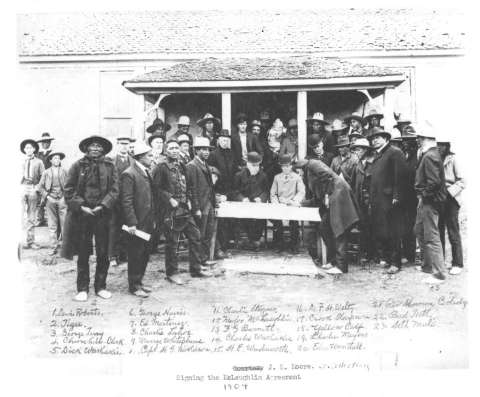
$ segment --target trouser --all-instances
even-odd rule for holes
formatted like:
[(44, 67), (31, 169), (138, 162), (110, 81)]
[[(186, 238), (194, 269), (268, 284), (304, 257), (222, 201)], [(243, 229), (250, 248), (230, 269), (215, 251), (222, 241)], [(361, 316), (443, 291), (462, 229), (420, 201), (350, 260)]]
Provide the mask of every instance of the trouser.
[(388, 264), (394, 265), (399, 268), (401, 267), (401, 241), (403, 233), (403, 212), (401, 208), (396, 206), (390, 209), (384, 216), (383, 222), (386, 222), (386, 231), (382, 231), (374, 229), (375, 232), (374, 239), (375, 248), (380, 260), (384, 260)]
[(372, 220), (368, 212), (368, 208), (365, 206), (360, 207), (361, 216), (361, 220), (358, 227), (360, 232), (359, 237), (360, 253), (361, 257), (370, 260), (374, 260), (376, 256), (375, 242), (373, 236), (373, 229)]
[(136, 236), (127, 235), (125, 239), (128, 258), (128, 277), (129, 291), (134, 292), (140, 289), (142, 285), (142, 281), (145, 273), (149, 258), (151, 249), (151, 241), (146, 241)]
[(189, 252), (189, 269), (191, 273), (195, 273), (201, 271), (201, 264), (205, 262), (207, 257), (202, 245), (200, 231), (191, 215), (184, 217), (173, 219), (173, 227), (167, 227), (165, 232), (166, 236), (165, 258), (166, 274), (168, 277), (178, 273), (178, 261), (177, 248), (180, 235), (183, 233), (188, 240)]
[[(273, 228), (273, 237), (274, 243), (278, 246), (282, 246), (284, 242), (283, 229), (283, 221), (279, 220), (272, 220)], [(293, 247), (297, 247), (299, 242), (299, 225), (298, 221), (291, 220), (293, 221), (289, 221), (290, 239), (290, 245)]]
[(445, 203), (443, 210), (439, 217), (439, 229), (441, 244), (442, 244), (443, 254), (445, 254), (445, 228), (447, 229), (448, 237), (451, 246), (452, 256), (452, 266), (463, 267), (463, 252), (458, 217), (460, 206), (456, 200), (451, 196), (449, 194)]
[(404, 218), (404, 228), (402, 237), (401, 241), (402, 249), (402, 257), (404, 257), (411, 263), (415, 263), (416, 247), (415, 225), (416, 217), (416, 210), (417, 206), (413, 204), (406, 207), (403, 212)]
[(24, 209), (26, 213), (26, 243), (31, 244), (35, 242), (35, 230), (36, 216), (38, 200), (38, 196), (35, 190), (34, 185), (29, 185), (25, 184), (23, 186), (22, 201)]
[(250, 242), (254, 242), (259, 241), (263, 233), (265, 226), (265, 220), (253, 219), (244, 219), (237, 222), (236, 228), (236, 240), (239, 241), (240, 235), (240, 230), (242, 229), (246, 231), (248, 238)]
[(210, 247), (213, 234), (214, 230), (215, 214), (214, 208), (210, 203), (206, 208), (202, 209), (202, 216), (196, 219), (196, 223), (200, 231), (200, 237), (203, 248), (203, 250), (207, 255), (210, 251)]
[(82, 215), (79, 219), (78, 253), (77, 270), (77, 292), (84, 291), (88, 292), (90, 279), (89, 256), (92, 244), (92, 237), (95, 237), (96, 261), (96, 267), (94, 285), (95, 292), (106, 288), (106, 280), (109, 266), (108, 253), (108, 239), (110, 218), (110, 214), (104, 212), (98, 216)]
[(46, 201), (42, 200), (38, 200), (37, 204), (37, 208), (36, 219), (37, 224), (41, 224), (45, 221), (46, 207)]
[(216, 250), (220, 249), (225, 251), (228, 247), (229, 241), (234, 239), (234, 232), (235, 224), (233, 220), (228, 218), (218, 218), (217, 222), (217, 235)]
[(126, 247), (127, 244), (126, 239), (126, 233), (122, 231), (122, 216), (120, 208), (115, 208), (111, 216), (109, 233), (108, 256), (111, 260), (113, 258), (117, 258), (120, 260), (124, 260), (126, 255), (127, 248)]
[(60, 245), (65, 219), (67, 208), (64, 198), (56, 199), (49, 197), (47, 197), (46, 203), (45, 207), (47, 216), (48, 227), (50, 235), (51, 247), (55, 249)]
[(415, 228), (416, 235), (419, 242), (423, 260), (423, 268), (428, 271), (432, 271), (433, 274), (439, 278), (445, 278), (445, 273), (446, 273), (438, 226), (439, 210), (434, 206), (430, 204), (424, 204), (420, 199), (417, 209), (417, 214)]

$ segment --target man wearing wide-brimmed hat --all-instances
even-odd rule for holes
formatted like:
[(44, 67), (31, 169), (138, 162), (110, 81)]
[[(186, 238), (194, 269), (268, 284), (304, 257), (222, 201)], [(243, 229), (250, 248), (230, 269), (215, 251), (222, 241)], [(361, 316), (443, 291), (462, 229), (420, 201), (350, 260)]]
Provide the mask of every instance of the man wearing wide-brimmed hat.
[(49, 160), (52, 166), (45, 170), (39, 184), (39, 190), (45, 203), (48, 227), (50, 234), (50, 241), (52, 250), (52, 254), (55, 254), (60, 246), (67, 208), (64, 197), (64, 188), (67, 176), (67, 171), (62, 167), (61, 162), (65, 157), (65, 153), (58, 151), (50, 151)]
[(211, 173), (207, 163), (207, 160), (210, 154), (211, 147), (208, 138), (202, 137), (195, 137), (194, 142), (195, 158), (186, 165), (187, 177), (187, 183), (190, 187), (191, 191), (191, 198), (192, 212), (200, 231), (204, 252), (209, 253), (214, 229), (215, 205), (215, 196)]
[(344, 178), (351, 187), (353, 170), (358, 162), (358, 158), (355, 154), (350, 151), (350, 140), (346, 135), (342, 135), (338, 137), (337, 143), (335, 146), (337, 149), (339, 154), (332, 160), (331, 167), (333, 171)]
[(152, 172), (155, 166), (166, 161), (166, 157), (164, 154), (165, 133), (154, 133), (147, 139), (148, 145), (152, 147), (153, 160), (151, 165)]
[(396, 123), (393, 128), (395, 128), (399, 130), (402, 135), (404, 132), (404, 128), (407, 126), (411, 125), (411, 121), (410, 119), (405, 117), (402, 115), (398, 115), (398, 117), (396, 117)]
[(339, 137), (348, 133), (349, 126), (339, 119), (336, 119), (332, 122), (331, 127), (331, 131), (334, 138), (335, 142), (337, 142)]
[(307, 124), (307, 135), (316, 134), (320, 135), (323, 142), (323, 146), (325, 151), (330, 153), (334, 153), (334, 149), (335, 139), (332, 133), (325, 128), (330, 124), (324, 119), (323, 113), (319, 112), (315, 112), (312, 117), (306, 120)]
[(298, 150), (298, 124), (296, 119), (292, 117), (288, 122), (286, 135), (282, 138), (280, 149), (280, 155), (289, 154), (293, 160), (296, 158)]
[(324, 149), (324, 142), (319, 134), (313, 134), (308, 136), (307, 141), (307, 152), (306, 159), (319, 160), (325, 164), (330, 167), (332, 161), (334, 157), (334, 154), (330, 152), (326, 152)]
[(201, 119), (197, 121), (197, 125), (203, 129), (201, 135), (209, 139), (211, 145), (214, 146), (216, 145), (217, 134), (221, 127), (221, 120), (215, 117), (210, 113), (206, 113)]
[(374, 158), (371, 169), (371, 175), (370, 194), (372, 219), (376, 248), (382, 264), (387, 267), (387, 274), (396, 274), (401, 268), (401, 239), (403, 232), (403, 210), (401, 205), (404, 195), (404, 180), (406, 172), (405, 156), (401, 150), (388, 144), (392, 134), (379, 127), (374, 127), (369, 137), (374, 153)]
[(98, 135), (93, 135), (82, 140), (79, 145), (80, 150), (84, 153), (84, 157), (74, 163), (69, 170), (64, 189), (66, 201), (68, 208), (65, 224), (65, 233), (62, 248), (62, 256), (70, 259), (74, 254), (78, 252), (77, 269), (77, 294), (74, 300), (81, 301), (87, 301), (90, 280), (89, 259), (92, 249), (92, 239), (95, 238), (96, 260), (96, 266), (94, 288), (97, 295), (104, 299), (110, 299), (111, 293), (105, 288), (109, 265), (108, 249), (111, 214), (119, 195), (118, 186), (118, 175), (113, 161), (105, 155), (112, 150), (112, 143), (107, 139)]
[(177, 137), (177, 142), (179, 146), (180, 151), (179, 152), (179, 161), (185, 164), (185, 165), (193, 159), (191, 143), (189, 135), (185, 134), (182, 134)]
[[(252, 151), (254, 151), (260, 154), (263, 154), (264, 146), (259, 142), (259, 137), (254, 135), (249, 131), (247, 131), (248, 119), (247, 115), (243, 113), (237, 114), (236, 122), (237, 130), (232, 132), (231, 139), (231, 148), (236, 158), (236, 162), (244, 166), (247, 160), (247, 154)], [(266, 139), (265, 142), (266, 145)]]
[(348, 135), (349, 135), (355, 132), (364, 136), (366, 136), (366, 132), (363, 126), (365, 123), (365, 121), (362, 115), (358, 112), (353, 112), (352, 114), (344, 119), (345, 125), (346, 123), (349, 127)]
[(156, 204), (154, 198), (152, 179), (149, 171), (153, 157), (152, 151), (151, 147), (140, 141), (135, 145), (133, 155), (133, 160), (131, 164), (120, 176), (120, 202), (123, 222), (128, 228), (125, 240), (128, 257), (128, 278), (129, 292), (141, 298), (147, 298), (152, 288), (143, 284), (143, 279), (148, 262), (151, 250), (151, 239), (147, 241), (135, 235), (136, 230), (152, 234), (154, 230), (156, 217), (155, 214)]
[(261, 132), (262, 126), (262, 122), (261, 124), (260, 120), (252, 120), (250, 124), (250, 130), (254, 135), (259, 136)]
[(432, 284), (442, 283), (446, 277), (446, 271), (443, 254), (438, 225), (439, 217), (448, 194), (446, 186), (443, 162), (437, 147), (436, 140), (436, 136), (432, 126), (428, 123), (424, 121), (423, 125), (417, 126), (415, 128), (419, 143), (421, 153), (415, 179), (415, 188), (419, 202), (416, 219), (415, 230), (420, 247), (423, 259), (421, 269), (425, 272), (431, 273), (431, 276), (423, 281)]
[(368, 128), (366, 132), (366, 136), (370, 136), (370, 131), (375, 127), (381, 127), (380, 123), (384, 116), (380, 111), (374, 108), (372, 108), (364, 118), (364, 122), (368, 124)]
[(51, 145), (52, 141), (56, 138), (51, 137), (49, 132), (43, 132), (41, 136), (37, 141), (39, 145), (39, 150), (37, 154), (37, 157), (41, 159), (44, 163), (45, 169), (49, 168), (51, 164), (48, 158), (49, 158), (50, 153), (52, 152)]
[(37, 211), (37, 206), (39, 202), (39, 198), (37, 193), (40, 180), (45, 168), (43, 162), (35, 156), (39, 149), (38, 143), (32, 139), (26, 139), (21, 142), (20, 147), (21, 152), (25, 154), (25, 158), (23, 162), (22, 177), (21, 181), (22, 187), (22, 201), (26, 214), (26, 241), (22, 248), (27, 248), (38, 249), (39, 247), (35, 242), (35, 230)]

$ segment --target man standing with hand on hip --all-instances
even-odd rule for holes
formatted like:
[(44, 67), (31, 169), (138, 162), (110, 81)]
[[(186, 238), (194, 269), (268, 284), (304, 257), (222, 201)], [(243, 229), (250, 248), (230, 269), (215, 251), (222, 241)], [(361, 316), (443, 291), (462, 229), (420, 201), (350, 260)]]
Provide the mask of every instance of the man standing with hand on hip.
[(139, 142), (135, 145), (133, 154), (134, 160), (133, 164), (124, 171), (120, 178), (120, 198), (123, 217), (125, 224), (128, 228), (127, 248), (128, 262), (128, 275), (129, 291), (136, 296), (143, 298), (148, 298), (148, 293), (152, 291), (151, 287), (145, 286), (142, 282), (148, 262), (151, 249), (150, 245), (152, 241), (147, 241), (135, 235), (137, 230), (151, 234), (155, 226), (155, 209), (152, 180), (149, 170), (153, 159), (152, 148), (142, 142)]

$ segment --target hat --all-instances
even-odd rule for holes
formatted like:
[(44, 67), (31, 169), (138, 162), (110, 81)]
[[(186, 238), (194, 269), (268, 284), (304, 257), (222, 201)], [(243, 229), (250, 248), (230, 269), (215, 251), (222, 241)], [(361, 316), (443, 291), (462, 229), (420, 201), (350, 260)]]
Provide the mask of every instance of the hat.
[(247, 155), (247, 161), (248, 163), (257, 164), (261, 163), (262, 159), (261, 155), (256, 152), (252, 151), (254, 152), (249, 152)]
[(292, 158), (290, 154), (283, 154), (279, 156), (279, 164), (282, 165), (290, 165), (292, 162)]
[(211, 174), (214, 174), (220, 177), (221, 176), (220, 172), (217, 168), (213, 166), (209, 166), (209, 171), (210, 169)]
[(350, 145), (350, 141), (348, 136), (346, 135), (340, 135), (337, 140), (337, 144), (335, 145), (334, 146), (338, 148), (348, 146)]
[(152, 146), (151, 145), (152, 141), (157, 138), (160, 138), (165, 142), (166, 137), (164, 133), (160, 134), (161, 133), (155, 133), (148, 137), (148, 145)]
[(92, 135), (88, 137), (83, 139), (79, 144), (79, 149), (84, 153), (86, 153), (87, 149), (90, 144), (94, 142), (98, 142), (103, 148), (104, 150), (104, 154), (105, 154), (109, 153), (112, 149), (112, 144), (109, 140), (102, 136), (98, 135)]
[(237, 124), (247, 121), (248, 123), (248, 118), (246, 114), (244, 113), (239, 113), (236, 118), (236, 124)]
[(194, 138), (193, 148), (211, 148), (210, 141), (207, 137), (198, 136)]
[(231, 138), (231, 136), (228, 129), (223, 129), (218, 133), (217, 138), (224, 137), (232, 139)]
[(307, 143), (309, 147), (313, 148), (317, 146), (319, 142), (323, 141), (322, 140), (321, 136), (318, 134), (310, 134), (307, 139)]
[(394, 128), (400, 129), (400, 127), (404, 125), (408, 125), (412, 123), (411, 122), (410, 120), (406, 118), (402, 118), (401, 114), (397, 120), (396, 118), (396, 123), (398, 123), (394, 125)]
[(190, 144), (190, 139), (188, 135), (186, 134), (181, 134), (177, 137), (177, 141), (179, 145), (186, 142)]
[(65, 154), (63, 152), (57, 151), (52, 151), (47, 157), (48, 160), (51, 160), (55, 155), (59, 155), (61, 160), (63, 160), (65, 158)]
[(350, 139), (353, 138), (358, 138), (356, 139), (362, 138), (365, 136), (360, 133), (356, 131), (353, 131), (348, 135)]
[(363, 138), (359, 138), (351, 145), (351, 149), (352, 148), (358, 147), (371, 148), (370, 144), (368, 140), (368, 139), (361, 137)]
[(415, 128), (414, 129), (416, 132), (416, 136), (431, 139), (436, 139), (436, 134), (434, 131), (433, 126), (427, 121), (425, 121)]
[(271, 119), (269, 111), (265, 111), (267, 110), (260, 112), (260, 120), (265, 120), (267, 121)]
[(137, 157), (149, 152), (153, 149), (152, 148), (143, 142), (141, 140), (134, 145), (132, 156), (136, 158)]
[(262, 127), (262, 125), (260, 121), (258, 120), (253, 120), (250, 124), (251, 127), (255, 126)]
[(349, 116), (344, 119), (344, 122), (348, 124), (349, 124), (352, 119), (354, 119), (358, 121), (363, 124), (364, 120), (362, 116), (358, 112), (354, 112)]
[(384, 128), (376, 127), (372, 127), (374, 128), (370, 129), (370, 133), (368, 137), (368, 139), (372, 139), (376, 136), (380, 135), (386, 137), (387, 141), (388, 140), (391, 138), (391, 134), (383, 129)]
[(311, 118), (307, 119), (307, 123), (311, 123), (314, 121), (318, 121), (324, 124), (324, 125), (328, 125), (329, 124), (328, 122), (324, 120), (324, 116), (323, 113), (319, 112), (316, 112)]
[(25, 153), (24, 149), (27, 144), (31, 144), (35, 149), (35, 153), (37, 153), (39, 149), (39, 146), (37, 142), (33, 139), (26, 139), (21, 142), (20, 147), (21, 152)]
[(380, 113), (375, 109), (371, 109), (368, 114), (364, 119), (369, 122), (372, 117), (376, 117), (380, 119), (381, 119), (385, 116), (381, 113)]
[(153, 122), (152, 125), (149, 126), (146, 131), (149, 133), (154, 133), (159, 127), (163, 127), (164, 131), (165, 132), (169, 131), (171, 128), (170, 124), (165, 124), (162, 120), (157, 117)]
[(185, 115), (181, 115), (178, 120), (177, 125), (190, 125), (190, 119), (189, 117)]
[(42, 132), (41, 138), (37, 140), (38, 143), (43, 142), (49, 142), (55, 139), (56, 138), (51, 137), (49, 133), (50, 132), (44, 132), (43, 134)]
[(286, 127), (290, 128), (294, 127), (298, 127), (298, 123), (296, 118), (293, 118), (288, 121), (288, 126)]
[(131, 136), (125, 135), (121, 135), (116, 138), (117, 142), (123, 140), (129, 140), (130, 142), (134, 142), (133, 138)]
[(208, 121), (214, 121), (212, 122), (218, 126), (216, 127), (220, 127), (221, 122), (219, 121), (221, 120), (215, 117), (211, 114), (210, 113), (206, 113), (203, 118), (197, 121), (197, 125), (201, 126), (199, 127), (204, 127), (205, 123)]
[(340, 131), (342, 132), (349, 128), (348, 127), (348, 126), (344, 124), (341, 120), (337, 119), (336, 119), (332, 122), (332, 126), (331, 128), (332, 132)]

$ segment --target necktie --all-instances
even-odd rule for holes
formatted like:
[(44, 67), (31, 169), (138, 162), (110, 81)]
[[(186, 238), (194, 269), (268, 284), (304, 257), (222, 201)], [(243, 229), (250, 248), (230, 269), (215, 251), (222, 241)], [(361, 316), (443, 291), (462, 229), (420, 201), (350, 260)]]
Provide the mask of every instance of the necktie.
[(26, 172), (26, 178), (29, 179), (30, 179), (30, 174), (31, 176), (30, 170), (31, 158), (29, 157), (27, 161)]

